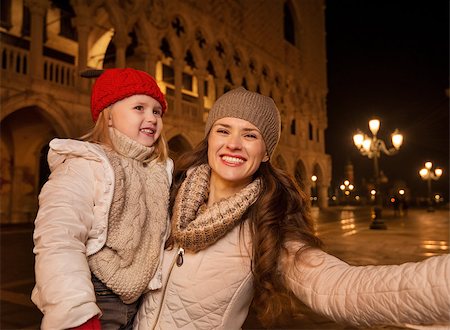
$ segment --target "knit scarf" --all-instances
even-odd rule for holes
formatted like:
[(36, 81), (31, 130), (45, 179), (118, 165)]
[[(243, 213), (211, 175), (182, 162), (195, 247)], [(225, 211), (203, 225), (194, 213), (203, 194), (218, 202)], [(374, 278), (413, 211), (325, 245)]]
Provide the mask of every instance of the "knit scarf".
[(169, 196), (169, 182), (165, 165), (155, 160), (149, 161), (154, 148), (146, 147), (112, 128), (110, 136), (115, 150), (105, 149), (106, 154), (113, 168), (115, 176), (114, 192), (108, 220), (108, 229), (106, 242), (103, 248), (88, 259), (89, 265), (94, 275), (116, 294), (127, 304), (135, 302), (145, 290), (156, 272), (158, 267), (161, 249), (167, 228), (167, 220)]
[(261, 179), (256, 179), (240, 191), (226, 199), (217, 202), (205, 209), (205, 204), (208, 198), (209, 191), (210, 169), (209, 165), (204, 164), (194, 168), (181, 185), (177, 195), (174, 207), (172, 219), (172, 235), (174, 239), (181, 247), (194, 252), (204, 249), (213, 244), (228, 233), (231, 230), (242, 220), (243, 215), (259, 196), (261, 188)]

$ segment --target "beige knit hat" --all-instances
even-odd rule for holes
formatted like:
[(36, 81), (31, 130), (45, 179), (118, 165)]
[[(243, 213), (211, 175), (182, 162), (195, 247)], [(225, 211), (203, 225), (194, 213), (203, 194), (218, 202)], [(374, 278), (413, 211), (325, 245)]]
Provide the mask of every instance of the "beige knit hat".
[(208, 133), (216, 120), (226, 117), (232, 117), (245, 120), (256, 126), (260, 131), (264, 139), (269, 157), (271, 157), (276, 147), (280, 137), (281, 123), (279, 112), (272, 98), (262, 95), (258, 93), (249, 91), (242, 87), (239, 87), (224, 94), (217, 99), (209, 113), (205, 128), (205, 137)]

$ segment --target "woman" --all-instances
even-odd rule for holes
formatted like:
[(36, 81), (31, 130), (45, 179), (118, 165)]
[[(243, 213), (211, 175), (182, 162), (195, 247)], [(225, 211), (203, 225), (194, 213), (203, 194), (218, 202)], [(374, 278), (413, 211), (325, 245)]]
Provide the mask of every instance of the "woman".
[(307, 200), (287, 174), (271, 166), (270, 160), (280, 137), (280, 120), (278, 111), (272, 99), (239, 87), (225, 94), (217, 100), (210, 112), (205, 129), (206, 137), (192, 153), (182, 158), (176, 169), (171, 203), (173, 207), (170, 249), (165, 252), (163, 266), (164, 288), (146, 295), (135, 322), (135, 327), (142, 329), (239, 329), (245, 321), (250, 303), (254, 298), (259, 318), (268, 325), (287, 307), (282, 304), (293, 294), (317, 312), (337, 321), (366, 326), (388, 324), (407, 326), (411, 324), (449, 324), (450, 294), (448, 279), (450, 275), (450, 259), (449, 255), (431, 258), (422, 262), (399, 265), (354, 267), (320, 250), (321, 242), (313, 233)]

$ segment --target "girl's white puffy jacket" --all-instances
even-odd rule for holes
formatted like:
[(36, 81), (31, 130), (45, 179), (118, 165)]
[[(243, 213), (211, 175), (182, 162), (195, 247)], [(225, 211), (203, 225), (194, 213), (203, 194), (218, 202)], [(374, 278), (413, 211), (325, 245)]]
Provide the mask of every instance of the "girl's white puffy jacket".
[[(280, 271), (283, 275), (286, 285), (294, 292), (296, 296), (315, 311), (335, 320), (361, 326), (390, 324), (420, 329), (450, 329), (450, 255), (433, 257), (419, 263), (409, 263), (391, 266), (351, 266), (340, 260), (317, 249), (311, 249), (304, 253), (301, 259), (294, 260), (293, 254), (283, 256), (280, 265)], [(163, 287), (146, 295), (134, 324), (137, 329), (222, 329), (227, 330), (240, 329), (246, 318), (253, 294), (253, 278), (250, 268), (250, 256), (246, 247), (238, 244), (240, 236), (238, 227), (213, 245), (196, 253), (184, 253), (178, 248), (165, 252), (163, 264)], [(293, 252), (301, 246), (295, 242), (287, 246)], [(179, 254), (183, 256), (183, 264), (177, 267), (176, 260)], [(428, 326), (414, 326), (423, 323)], [(245, 241), (249, 242), (248, 235)]]
[[(93, 254), (102, 248), (106, 241), (108, 217), (114, 190), (114, 172), (101, 146), (91, 143), (73, 140), (54, 139), (50, 143), (48, 162), (52, 172), (48, 181), (44, 186), (39, 196), (39, 209), (35, 224), (34, 238), (36, 259), (35, 267), (36, 283), (32, 293), (32, 300), (44, 314), (41, 326), (44, 329), (64, 329), (74, 327), (101, 313), (96, 304), (95, 294), (91, 280), (91, 274), (86, 257)], [(161, 286), (161, 268), (149, 283), (149, 289), (155, 289)], [(169, 182), (171, 182), (173, 163), (169, 158), (166, 165)]]

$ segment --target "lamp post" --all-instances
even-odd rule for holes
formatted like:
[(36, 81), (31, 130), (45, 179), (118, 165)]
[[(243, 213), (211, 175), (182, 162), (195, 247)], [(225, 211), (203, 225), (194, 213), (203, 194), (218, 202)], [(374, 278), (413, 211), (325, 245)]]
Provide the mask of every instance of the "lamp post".
[(316, 175), (312, 175), (311, 177), (312, 185), (312, 198), (311, 196), (312, 201), (311, 202), (311, 206), (313, 206), (315, 205), (315, 201), (317, 197), (316, 194), (317, 196), (316, 182), (318, 178)]
[(344, 180), (343, 184), (340, 185), (340, 190), (343, 192), (344, 196), (344, 200), (347, 201), (348, 201), (347, 199), (350, 195), (354, 188), (354, 185), (349, 182), (351, 181), (347, 180)]
[(392, 155), (398, 151), (403, 142), (403, 135), (399, 133), (397, 129), (392, 133), (391, 138), (393, 147), (387, 148), (385, 142), (377, 137), (380, 126), (380, 120), (376, 119), (369, 120), (369, 127), (373, 137), (371, 137), (359, 131), (353, 136), (354, 143), (362, 155), (366, 156), (370, 159), (373, 159), (374, 176), (376, 193), (375, 195), (376, 201), (376, 205), (374, 208), (373, 220), (370, 226), (370, 229), (388, 229), (382, 219), (382, 200), (380, 190), (380, 175), (378, 159), (380, 158), (381, 154)]
[(427, 181), (428, 191), (428, 209), (429, 213), (434, 211), (431, 194), (431, 180), (438, 180), (441, 176), (443, 172), (443, 170), (439, 168), (435, 168), (434, 173), (431, 170), (433, 166), (432, 162), (427, 162), (425, 163), (425, 167), (420, 170), (419, 173), (422, 179)]

